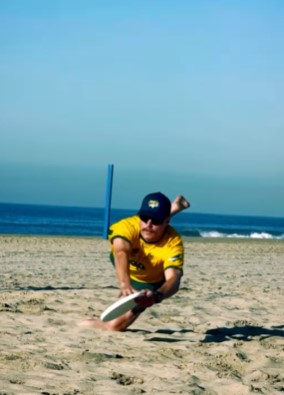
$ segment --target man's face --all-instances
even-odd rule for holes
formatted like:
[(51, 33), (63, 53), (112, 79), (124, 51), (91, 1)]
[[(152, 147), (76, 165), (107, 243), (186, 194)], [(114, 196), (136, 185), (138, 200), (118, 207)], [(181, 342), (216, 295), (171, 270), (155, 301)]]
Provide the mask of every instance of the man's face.
[(140, 233), (143, 239), (147, 242), (152, 242), (152, 243), (157, 241), (162, 237), (169, 222), (169, 218), (167, 218), (163, 221), (158, 221), (149, 217), (145, 216), (140, 216)]

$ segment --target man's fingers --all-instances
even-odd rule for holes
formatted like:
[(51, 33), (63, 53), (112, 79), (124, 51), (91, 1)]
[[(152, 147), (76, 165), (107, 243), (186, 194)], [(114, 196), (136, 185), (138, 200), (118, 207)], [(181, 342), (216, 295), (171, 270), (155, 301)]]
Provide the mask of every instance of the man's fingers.
[(144, 296), (140, 296), (136, 298), (135, 297), (135, 302), (141, 306), (144, 307), (149, 307), (153, 305), (154, 303), (154, 297), (152, 293), (149, 294)]

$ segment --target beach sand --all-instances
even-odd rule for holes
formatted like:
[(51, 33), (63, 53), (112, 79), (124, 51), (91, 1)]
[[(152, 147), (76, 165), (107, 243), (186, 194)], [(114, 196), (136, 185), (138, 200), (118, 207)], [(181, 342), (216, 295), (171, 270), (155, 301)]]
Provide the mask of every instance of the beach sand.
[(0, 295), (0, 395), (25, 394), (61, 395), (90, 394), (225, 394), (278, 394), (284, 391), (284, 308), (283, 285), (284, 242), (275, 240), (203, 239), (185, 239), (185, 270), (180, 292), (173, 297), (149, 309), (125, 333), (105, 332), (78, 326), (79, 321), (87, 317), (99, 316), (103, 310), (117, 298), (118, 289), (114, 271), (109, 261), (108, 242), (98, 238), (36, 237), (0, 236), (0, 254), (1, 258)]

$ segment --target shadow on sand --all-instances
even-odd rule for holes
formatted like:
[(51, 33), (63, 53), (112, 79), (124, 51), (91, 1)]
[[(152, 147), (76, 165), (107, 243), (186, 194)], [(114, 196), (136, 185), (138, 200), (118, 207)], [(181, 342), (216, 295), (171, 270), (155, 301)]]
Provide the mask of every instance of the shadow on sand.
[(76, 287), (62, 286), (56, 286), (56, 287), (49, 285), (45, 286), (40, 286), (42, 287), (33, 286), (29, 286), (19, 287), (12, 290), (17, 291), (49, 291), (64, 290), (68, 291), (69, 290), (78, 290), (87, 289), (86, 287), (80, 286)]
[(271, 327), (272, 328), (267, 328), (259, 326), (246, 325), (246, 326), (225, 327), (221, 327), (212, 329), (206, 331), (206, 338), (201, 342), (205, 343), (214, 342), (223, 342), (232, 339), (247, 341), (251, 341), (253, 337), (261, 336), (262, 337), (284, 337), (284, 325)]
[[(221, 327), (208, 330), (205, 333), (205, 338), (202, 340), (191, 339), (186, 337), (176, 337), (175, 335), (181, 336), (181, 334), (194, 333), (194, 331), (190, 329), (181, 329), (177, 330), (165, 329), (159, 329), (155, 331), (151, 331), (140, 329), (127, 329), (128, 332), (156, 335), (156, 336), (144, 339), (145, 341), (168, 342), (168, 343), (189, 341), (194, 342), (208, 343), (213, 342), (217, 343), (231, 340), (231, 339), (247, 341), (251, 341), (255, 337), (267, 338), (272, 337), (284, 337), (284, 325), (276, 326), (269, 328), (261, 327), (259, 326), (247, 325), (245, 326), (225, 327)], [(158, 336), (160, 335), (166, 335), (164, 336)]]
[(180, 342), (188, 341), (190, 340), (186, 338), (182, 338), (172, 337), (170, 335), (191, 333), (194, 331), (190, 329), (180, 329), (176, 330), (166, 329), (159, 329), (155, 331), (151, 331), (138, 329), (127, 329), (128, 332), (140, 332), (144, 334), (148, 334), (169, 335), (169, 336), (170, 337), (160, 336), (156, 336), (149, 338), (145, 339), (145, 341), (165, 342), (169, 343)]

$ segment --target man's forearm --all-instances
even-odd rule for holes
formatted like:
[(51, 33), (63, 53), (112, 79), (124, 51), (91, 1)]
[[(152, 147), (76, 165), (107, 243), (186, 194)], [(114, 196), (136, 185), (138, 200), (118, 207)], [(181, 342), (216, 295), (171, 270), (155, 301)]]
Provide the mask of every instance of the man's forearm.
[(120, 284), (129, 284), (130, 282), (129, 270), (128, 257), (127, 253), (124, 251), (120, 251), (115, 254), (115, 267), (118, 279)]
[(118, 280), (121, 285), (130, 283), (130, 279), (128, 265), (123, 262), (116, 262), (115, 267)]
[(160, 292), (162, 295), (162, 299), (164, 299), (173, 296), (179, 289), (180, 283), (180, 279), (174, 278), (170, 278), (156, 291)]

